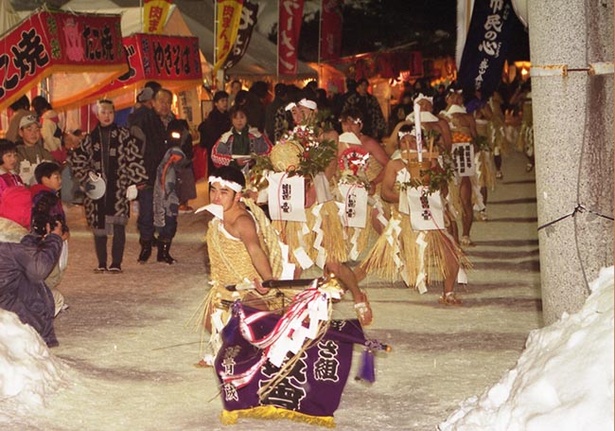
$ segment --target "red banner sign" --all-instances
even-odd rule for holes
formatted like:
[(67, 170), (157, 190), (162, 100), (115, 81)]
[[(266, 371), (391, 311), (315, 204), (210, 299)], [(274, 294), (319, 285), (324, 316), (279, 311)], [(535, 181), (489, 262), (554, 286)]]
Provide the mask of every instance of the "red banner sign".
[[(56, 88), (52, 86), (50, 100), (55, 109), (66, 106), (97, 90), (103, 85), (126, 71), (126, 59), (121, 41), (120, 15), (105, 15), (66, 13), (40, 11), (26, 18), (0, 41), (0, 110), (4, 109), (36, 85), (43, 79), (53, 74), (69, 73), (76, 75), (69, 88)], [(81, 88), (79, 75), (89, 71), (96, 72), (85, 85)]]
[(322, 14), (320, 48), (320, 59), (325, 61), (339, 58), (341, 54), (342, 28), (343, 21), (342, 8), (342, 0), (322, 0)]
[(297, 74), (298, 45), (302, 21), (304, 0), (279, 0), (278, 55), (278, 73), (281, 75), (293, 75)]
[[(202, 84), (202, 74), (198, 37), (189, 37), (146, 34), (135, 34), (122, 39), (129, 65), (129, 70), (91, 96), (88, 100), (92, 101), (102, 97), (111, 98), (119, 94), (139, 89), (147, 80), (154, 80), (175, 92)], [(131, 102), (135, 101), (131, 97)]]

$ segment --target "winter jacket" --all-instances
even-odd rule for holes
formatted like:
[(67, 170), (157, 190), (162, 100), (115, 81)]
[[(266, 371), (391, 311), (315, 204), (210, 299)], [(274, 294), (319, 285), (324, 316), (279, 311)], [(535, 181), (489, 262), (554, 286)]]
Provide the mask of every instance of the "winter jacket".
[(58, 344), (53, 325), (55, 306), (53, 296), (44, 281), (54, 267), (59, 258), (62, 247), (62, 238), (55, 234), (49, 234), (42, 240), (32, 235), (26, 235), (20, 243), (0, 243), (0, 296), (0, 308), (16, 313), (23, 323), (31, 325), (41, 336), (48, 346), (52, 347)]

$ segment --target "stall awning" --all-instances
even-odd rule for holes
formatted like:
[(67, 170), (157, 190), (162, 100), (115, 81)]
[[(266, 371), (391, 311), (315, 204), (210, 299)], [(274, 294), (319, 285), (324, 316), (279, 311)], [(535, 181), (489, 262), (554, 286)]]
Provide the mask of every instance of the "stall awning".
[(0, 110), (6, 109), (9, 105), (47, 77), (53, 74), (54, 78), (49, 84), (49, 102), (57, 109), (78, 105), (85, 98), (128, 70), (128, 65), (123, 47), (120, 23), (121, 15), (86, 14), (40, 10), (30, 15), (4, 35), (0, 42)]

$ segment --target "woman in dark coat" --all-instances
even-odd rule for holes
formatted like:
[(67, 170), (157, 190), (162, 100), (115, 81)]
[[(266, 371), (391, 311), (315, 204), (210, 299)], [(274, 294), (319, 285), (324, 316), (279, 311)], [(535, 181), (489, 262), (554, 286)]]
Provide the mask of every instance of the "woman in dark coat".
[[(74, 175), (88, 192), (91, 175), (101, 177), (105, 183), (105, 193), (95, 199), (85, 196), (84, 204), (88, 226), (93, 229), (98, 265), (96, 272), (110, 271), (116, 273), (122, 272), (121, 266), (125, 244), (125, 229), (130, 213), (129, 201), (137, 197), (137, 186), (146, 183), (147, 176), (143, 161), (142, 142), (131, 134), (127, 128), (117, 126), (114, 122), (114, 107), (112, 101), (104, 100), (97, 103), (97, 116), (99, 123), (74, 151), (71, 158)], [(107, 268), (107, 235), (113, 235), (112, 254), (111, 265)]]

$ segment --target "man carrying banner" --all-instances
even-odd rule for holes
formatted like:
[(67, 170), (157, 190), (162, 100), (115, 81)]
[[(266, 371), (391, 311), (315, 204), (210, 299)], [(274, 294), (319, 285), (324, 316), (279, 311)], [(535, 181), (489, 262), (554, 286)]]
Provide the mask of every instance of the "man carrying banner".
[[(220, 345), (220, 333), (230, 317), (229, 306), (223, 302), (239, 299), (252, 307), (267, 310), (281, 309), (284, 301), (276, 292), (262, 288), (261, 281), (276, 279), (281, 276), (283, 267), (282, 253), (276, 236), (262, 210), (249, 199), (243, 199), (242, 192), (246, 184), (243, 173), (237, 167), (223, 166), (214, 170), (209, 178), (211, 204), (201, 208), (215, 215), (209, 224), (206, 239), (211, 267), (210, 280), (211, 288), (205, 301), (203, 316), (203, 325), (211, 334), (210, 344), (215, 355)], [(231, 292), (225, 288), (234, 284), (237, 288)]]

